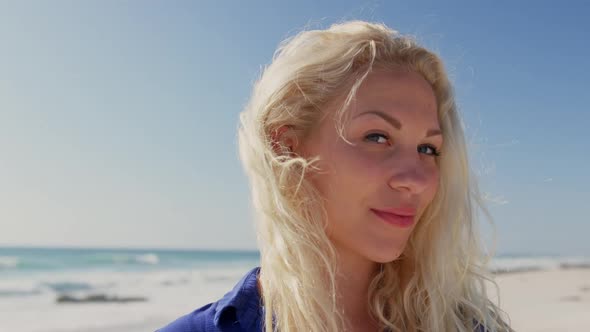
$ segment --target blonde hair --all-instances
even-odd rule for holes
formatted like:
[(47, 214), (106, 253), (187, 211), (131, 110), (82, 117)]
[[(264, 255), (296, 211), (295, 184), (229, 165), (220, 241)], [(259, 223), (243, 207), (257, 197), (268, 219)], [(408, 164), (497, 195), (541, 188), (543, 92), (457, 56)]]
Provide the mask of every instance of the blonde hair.
[(473, 331), (477, 324), (485, 326), (488, 331), (510, 331), (501, 311), (488, 298), (484, 282), (488, 279), (476, 225), (477, 206), (485, 210), (470, 172), (464, 135), (450, 84), (440, 58), (412, 40), (383, 25), (359, 21), (334, 24), (327, 30), (304, 31), (281, 43), (270, 64), (256, 83), (249, 103), (240, 115), (239, 140), (240, 156), (250, 181), (253, 204), (256, 212), (256, 220), (261, 262), (260, 282), (263, 290), (262, 298), (265, 308), (265, 330), (285, 332), (298, 331), (344, 331), (347, 325), (336, 300), (337, 252), (325, 233), (326, 213), (318, 192), (306, 177), (318, 159), (307, 160), (292, 153), (272, 137), (278, 128), (289, 125), (300, 139), (304, 138), (324, 114), (325, 105), (344, 92), (345, 99), (339, 111), (341, 120), (353, 96), (365, 77), (374, 69), (400, 67), (420, 73), (430, 84), (437, 98), (439, 119), (444, 139), (444, 152), (438, 161), (441, 175), (438, 192), (416, 226), (400, 259), (385, 264), (372, 281), (366, 303), (385, 331)]

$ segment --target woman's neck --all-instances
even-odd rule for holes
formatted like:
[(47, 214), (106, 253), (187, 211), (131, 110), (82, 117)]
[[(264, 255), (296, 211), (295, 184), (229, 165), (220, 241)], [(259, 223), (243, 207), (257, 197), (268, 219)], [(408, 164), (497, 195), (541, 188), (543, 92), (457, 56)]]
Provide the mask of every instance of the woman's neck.
[(338, 294), (338, 302), (344, 314), (344, 318), (351, 324), (352, 331), (360, 330), (365, 331), (377, 330), (378, 325), (375, 321), (370, 312), (368, 304), (368, 295), (370, 283), (379, 270), (379, 264), (368, 260), (367, 259), (349, 251), (339, 249), (339, 262), (336, 280), (336, 287)]

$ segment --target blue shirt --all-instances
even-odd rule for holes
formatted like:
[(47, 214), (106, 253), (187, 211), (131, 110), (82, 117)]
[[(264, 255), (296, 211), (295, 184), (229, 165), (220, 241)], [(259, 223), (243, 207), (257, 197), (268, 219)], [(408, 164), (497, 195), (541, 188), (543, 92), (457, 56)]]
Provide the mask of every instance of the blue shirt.
[[(260, 267), (256, 267), (248, 272), (235, 286), (235, 287), (222, 298), (216, 302), (208, 304), (186, 315), (179, 318), (168, 325), (155, 332), (262, 332), (262, 317), (264, 317), (264, 312), (260, 296), (257, 285), (257, 281)], [(487, 330), (481, 325), (477, 324), (475, 332), (484, 332)]]
[(235, 287), (222, 298), (216, 302), (208, 304), (186, 315), (179, 318), (173, 322), (156, 332), (248, 332), (253, 331), (258, 332), (262, 331), (262, 322), (263, 312), (260, 295), (258, 291), (257, 281), (260, 268), (256, 267), (248, 272), (235, 286)]

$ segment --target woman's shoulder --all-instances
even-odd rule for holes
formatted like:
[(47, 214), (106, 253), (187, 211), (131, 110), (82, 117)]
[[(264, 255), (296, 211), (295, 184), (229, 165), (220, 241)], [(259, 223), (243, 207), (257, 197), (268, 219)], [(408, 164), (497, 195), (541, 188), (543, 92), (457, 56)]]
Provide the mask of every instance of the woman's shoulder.
[(190, 313), (178, 318), (161, 329), (156, 330), (156, 332), (202, 332), (217, 331), (210, 328), (214, 326), (213, 319), (217, 302), (213, 302), (199, 308)]
[(257, 330), (260, 326), (261, 309), (260, 302), (260, 298), (257, 287), (257, 278), (259, 271), (259, 266), (251, 270), (235, 285), (233, 289), (216, 302), (210, 303), (197, 309), (190, 313), (178, 318), (166, 326), (155, 332), (239, 332)]

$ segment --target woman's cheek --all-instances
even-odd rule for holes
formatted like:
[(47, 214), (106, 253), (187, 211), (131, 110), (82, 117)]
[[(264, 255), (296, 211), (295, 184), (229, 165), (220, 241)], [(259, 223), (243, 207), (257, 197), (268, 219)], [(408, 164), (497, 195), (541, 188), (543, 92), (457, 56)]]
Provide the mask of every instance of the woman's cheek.
[(428, 190), (427, 190), (429, 194), (428, 201), (430, 203), (438, 190), (439, 185), (440, 173), (438, 167), (439, 166), (434, 165), (433, 166), (430, 171), (429, 179)]

